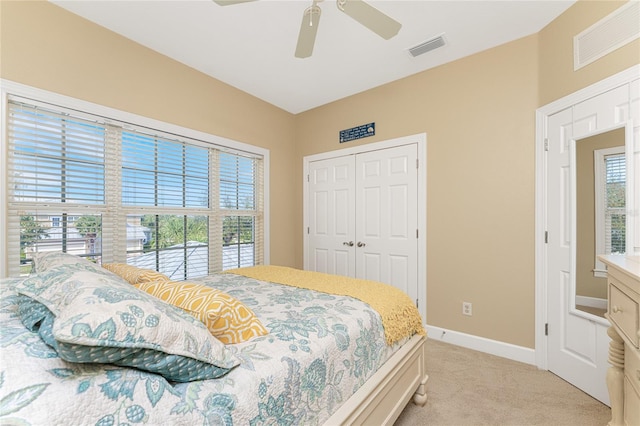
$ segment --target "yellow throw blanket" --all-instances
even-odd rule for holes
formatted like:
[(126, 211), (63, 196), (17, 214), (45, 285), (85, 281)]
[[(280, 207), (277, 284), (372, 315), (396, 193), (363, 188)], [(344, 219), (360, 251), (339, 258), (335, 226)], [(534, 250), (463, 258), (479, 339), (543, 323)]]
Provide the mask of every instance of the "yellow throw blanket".
[(370, 305), (381, 316), (387, 344), (390, 345), (413, 334), (426, 335), (419, 312), (411, 299), (402, 291), (392, 286), (378, 282), (297, 269), (279, 266), (262, 265), (224, 271), (227, 273), (240, 275), (260, 280), (339, 295), (354, 297)]

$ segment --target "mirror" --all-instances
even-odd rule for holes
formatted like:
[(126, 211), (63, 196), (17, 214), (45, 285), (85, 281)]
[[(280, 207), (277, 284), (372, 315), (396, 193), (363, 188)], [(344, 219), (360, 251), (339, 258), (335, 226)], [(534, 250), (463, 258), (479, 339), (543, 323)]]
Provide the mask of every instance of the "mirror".
[(606, 268), (596, 258), (597, 254), (624, 253), (626, 224), (625, 205), (626, 172), (625, 159), (625, 127), (620, 128), (589, 136), (575, 141), (575, 210), (576, 214), (575, 293), (575, 309), (604, 318), (607, 309), (607, 291)]

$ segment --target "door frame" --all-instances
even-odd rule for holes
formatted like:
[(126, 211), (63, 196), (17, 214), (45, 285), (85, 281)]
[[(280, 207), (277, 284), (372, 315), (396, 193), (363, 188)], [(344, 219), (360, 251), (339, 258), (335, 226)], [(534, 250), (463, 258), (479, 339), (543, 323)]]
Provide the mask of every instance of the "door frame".
[(427, 219), (427, 133), (421, 133), (388, 140), (315, 154), (303, 157), (303, 253), (304, 269), (307, 269), (309, 264), (308, 241), (309, 214), (308, 209), (309, 197), (308, 188), (309, 162), (357, 154), (412, 144), (416, 144), (419, 166), (417, 172), (417, 183), (418, 201), (417, 205), (418, 223), (417, 253), (418, 265), (417, 277), (418, 281), (418, 308), (425, 326), (427, 322), (426, 312), (427, 278), (427, 258), (426, 253)]
[(548, 117), (556, 113), (582, 102), (640, 78), (640, 64), (632, 67), (611, 76), (537, 109), (536, 113), (535, 166), (535, 285), (535, 362), (537, 367), (544, 370), (548, 370), (547, 354), (548, 350), (548, 341), (545, 332), (545, 325), (548, 321), (547, 305), (548, 301), (547, 264), (547, 250), (545, 239), (547, 208), (546, 202), (547, 190), (547, 164), (545, 150), (545, 137)]

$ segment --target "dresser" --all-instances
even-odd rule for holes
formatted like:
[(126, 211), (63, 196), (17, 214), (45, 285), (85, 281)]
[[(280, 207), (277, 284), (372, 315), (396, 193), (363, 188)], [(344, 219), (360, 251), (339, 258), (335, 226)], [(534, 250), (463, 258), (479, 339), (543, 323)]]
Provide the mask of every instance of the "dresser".
[(606, 380), (610, 396), (612, 418), (608, 426), (634, 425), (640, 426), (640, 256), (622, 256), (606, 255), (598, 258), (607, 265), (608, 299), (608, 311), (606, 315), (612, 326), (606, 331), (611, 339), (609, 351), (609, 362), (611, 366), (607, 372)]

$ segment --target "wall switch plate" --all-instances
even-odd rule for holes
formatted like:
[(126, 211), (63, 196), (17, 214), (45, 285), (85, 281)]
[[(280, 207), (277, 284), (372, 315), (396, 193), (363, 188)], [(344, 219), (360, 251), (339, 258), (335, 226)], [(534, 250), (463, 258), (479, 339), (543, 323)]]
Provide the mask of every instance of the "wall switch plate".
[(472, 303), (468, 302), (463, 302), (462, 305), (462, 313), (463, 315), (472, 316)]

